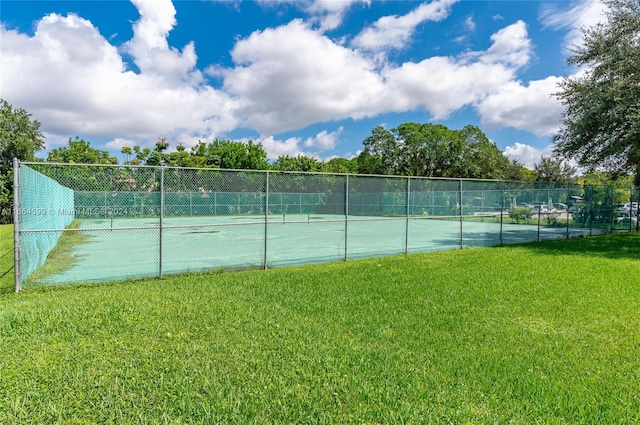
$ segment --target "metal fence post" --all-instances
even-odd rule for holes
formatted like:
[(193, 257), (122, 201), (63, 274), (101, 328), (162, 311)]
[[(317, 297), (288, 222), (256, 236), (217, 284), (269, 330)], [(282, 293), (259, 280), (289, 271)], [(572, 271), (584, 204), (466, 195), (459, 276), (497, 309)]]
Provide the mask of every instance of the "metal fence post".
[(266, 171), (265, 188), (265, 218), (264, 237), (264, 241), (263, 248), (264, 252), (263, 263), (263, 268), (267, 271), (268, 265), (268, 226), (269, 204), (269, 186), (270, 182), (269, 177), (269, 171)]
[[(613, 203), (614, 195), (614, 191), (613, 187), (609, 187), (608, 189), (609, 191), (609, 195), (608, 199), (610, 199), (609, 206), (611, 210), (610, 217), (610, 234), (613, 234), (614, 230), (614, 223), (615, 225), (614, 218), (614, 201)], [(631, 210), (630, 212), (630, 217), (631, 215)]]
[(347, 261), (348, 257), (348, 226), (349, 204), (349, 176), (347, 173), (345, 184), (345, 229), (344, 234), (345, 232), (344, 247), (344, 260)]
[(504, 181), (501, 181), (501, 198), (500, 219), (500, 245), (503, 245), (503, 220), (504, 214), (505, 198)]
[(589, 195), (589, 212), (587, 215), (589, 222), (589, 236), (593, 236), (593, 218), (595, 215), (593, 212), (593, 186), (588, 186), (591, 188), (591, 192)]
[(463, 190), (462, 179), (460, 179), (459, 182), (459, 202), (460, 224), (460, 249), (463, 249), (464, 244), (463, 231)]
[(538, 209), (538, 213), (537, 230), (537, 237), (536, 241), (539, 242), (540, 242), (540, 236), (541, 216), (542, 204), (541, 202), (538, 195), (537, 197), (536, 195)]
[(164, 205), (164, 166), (160, 166), (160, 200), (159, 223), (159, 278), (163, 278), (163, 227)]
[(632, 232), (632, 223), (633, 205), (633, 188), (630, 188), (630, 194), (629, 199), (631, 203), (630, 206), (631, 207), (629, 213), (629, 232)]
[(18, 293), (21, 289), (21, 266), (20, 237), (20, 219), (19, 208), (20, 204), (19, 193), (19, 188), (20, 184), (19, 179), (19, 163), (18, 159), (14, 157), (13, 160), (13, 214), (14, 236), (14, 274), (15, 292)]
[[(636, 213), (636, 232), (640, 230), (640, 187), (635, 187), (635, 189), (637, 196), (636, 200), (637, 204)], [(631, 216), (631, 211), (630, 213), (630, 218)], [(633, 196), (630, 198), (633, 199)], [(633, 202), (633, 201), (634, 200), (630, 201)]]
[(406, 205), (406, 214), (405, 237), (405, 255), (408, 254), (409, 229), (410, 206), (410, 194), (411, 188), (410, 181), (411, 183), (411, 178), (409, 175), (407, 178)]
[(567, 200), (565, 201), (567, 205), (567, 213), (566, 211), (567, 217), (567, 238), (568, 240), (571, 236), (571, 234), (569, 231), (569, 198), (571, 195), (571, 183), (567, 183)]

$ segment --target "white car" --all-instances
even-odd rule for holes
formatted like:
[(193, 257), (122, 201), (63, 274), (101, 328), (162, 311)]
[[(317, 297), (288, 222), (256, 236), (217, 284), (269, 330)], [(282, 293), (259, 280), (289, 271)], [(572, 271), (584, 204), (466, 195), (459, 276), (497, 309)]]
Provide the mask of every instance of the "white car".
[(564, 211), (568, 209), (567, 205), (563, 203), (555, 203), (554, 206), (555, 207), (557, 211)]
[(638, 203), (636, 202), (625, 203), (621, 208), (620, 206), (620, 211), (627, 212), (631, 211), (636, 212), (638, 209)]
[(533, 209), (533, 213), (536, 214), (546, 214), (553, 213), (557, 212), (556, 208), (554, 208), (550, 210), (547, 204), (534, 204)]

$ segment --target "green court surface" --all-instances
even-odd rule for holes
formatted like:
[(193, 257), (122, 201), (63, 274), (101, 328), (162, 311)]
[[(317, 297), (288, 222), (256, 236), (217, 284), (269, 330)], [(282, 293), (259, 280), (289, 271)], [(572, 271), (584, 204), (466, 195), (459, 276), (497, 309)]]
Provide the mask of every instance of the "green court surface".
[(270, 215), (267, 221), (263, 215), (179, 217), (163, 218), (161, 228), (159, 218), (126, 218), (82, 219), (78, 230), (89, 237), (73, 247), (71, 254), (73, 261), (66, 270), (38, 277), (38, 282), (27, 281), (27, 285), (110, 281), (218, 269), (262, 268), (271, 267), (326, 262), (400, 254), (436, 251), (566, 238), (569, 231), (571, 237), (590, 234), (589, 229), (539, 226), (535, 223), (528, 224), (500, 223), (498, 219), (462, 221), (458, 218), (444, 219), (440, 218), (406, 217), (394, 218), (351, 216), (347, 219), (339, 215), (300, 214), (296, 215)]

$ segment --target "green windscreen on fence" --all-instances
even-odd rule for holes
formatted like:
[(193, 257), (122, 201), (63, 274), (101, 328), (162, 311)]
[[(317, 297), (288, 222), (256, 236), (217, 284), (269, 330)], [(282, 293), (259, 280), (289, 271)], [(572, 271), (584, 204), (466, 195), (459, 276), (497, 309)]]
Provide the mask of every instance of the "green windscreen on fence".
[(60, 184), (51, 178), (27, 166), (20, 165), (18, 178), (19, 190), (18, 220), (21, 233), (20, 240), (20, 276), (22, 281), (39, 267), (43, 265), (48, 255), (56, 245), (63, 229), (73, 221), (75, 213), (74, 202), (74, 191)]

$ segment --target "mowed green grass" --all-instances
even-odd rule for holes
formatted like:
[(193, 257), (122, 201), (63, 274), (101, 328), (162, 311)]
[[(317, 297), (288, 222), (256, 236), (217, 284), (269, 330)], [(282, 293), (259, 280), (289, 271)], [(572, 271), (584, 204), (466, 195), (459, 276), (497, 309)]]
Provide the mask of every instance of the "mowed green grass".
[(496, 248), (484, 248), (271, 270), (202, 275), (89, 286), (69, 286), (0, 296), (0, 423), (181, 423), (227, 423), (250, 424), (303, 423), (636, 424), (640, 417), (640, 233)]
[(0, 295), (7, 293), (14, 292), (15, 290), (14, 277), (14, 269), (13, 267), (14, 263), (13, 240), (13, 225), (0, 225)]

